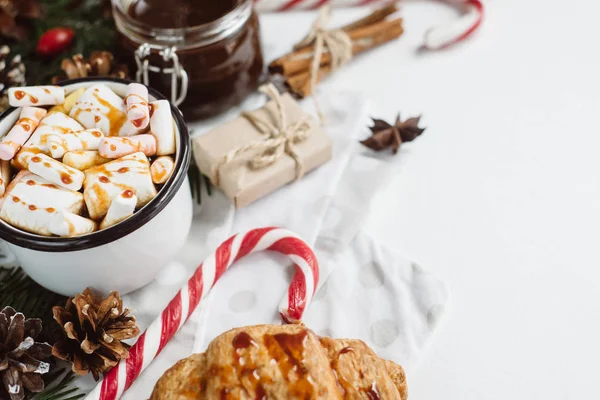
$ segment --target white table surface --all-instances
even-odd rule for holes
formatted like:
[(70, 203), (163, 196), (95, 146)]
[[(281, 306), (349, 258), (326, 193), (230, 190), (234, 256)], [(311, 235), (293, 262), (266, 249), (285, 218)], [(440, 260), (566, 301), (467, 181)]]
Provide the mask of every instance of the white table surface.
[[(596, 243), (600, 235), (600, 136), (598, 120), (600, 101), (600, 59), (596, 39), (600, 38), (599, 5), (591, 1), (505, 0), (488, 2), (487, 19), (479, 34), (463, 45), (438, 53), (416, 54), (425, 28), (454, 18), (453, 10), (435, 2), (410, 2), (403, 7), (407, 33), (398, 41), (357, 59), (322, 86), (320, 90), (353, 89), (374, 100), (376, 115), (391, 119), (398, 110), (406, 116), (422, 113), (427, 132), (399, 154), (397, 175), (378, 196), (367, 226), (380, 240), (444, 278), (451, 291), (450, 308), (435, 338), (409, 376), (410, 399), (596, 399), (600, 352), (600, 258)], [(266, 47), (292, 42), (302, 34), (314, 14), (294, 14), (263, 16)], [(353, 19), (361, 11), (336, 11), (337, 20)]]

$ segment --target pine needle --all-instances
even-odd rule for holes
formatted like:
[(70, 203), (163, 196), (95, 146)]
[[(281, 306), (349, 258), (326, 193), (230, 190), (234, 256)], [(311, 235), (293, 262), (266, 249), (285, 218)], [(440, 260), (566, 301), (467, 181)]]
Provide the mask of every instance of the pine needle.
[[(53, 319), (52, 307), (58, 305), (65, 305), (67, 298), (44, 288), (27, 276), (21, 268), (12, 268), (0, 267), (0, 309), (9, 306), (22, 313), (28, 318), (41, 318), (43, 330), (37, 340), (53, 343), (60, 329), (59, 325)], [(42, 376), (47, 388), (42, 394), (28, 394), (27, 399), (44, 400), (75, 400), (85, 396), (81, 393), (77, 393), (80, 389), (69, 386), (75, 377), (72, 372), (66, 373), (66, 369), (54, 367), (49, 373)]]
[[(204, 185), (206, 189), (208, 196), (212, 196), (212, 185), (209, 178), (202, 174), (195, 160), (193, 149), (192, 150), (191, 161), (189, 166), (188, 173), (188, 177), (190, 188), (192, 195), (193, 199), (195, 199), (197, 204), (200, 205), (202, 201), (202, 185)], [(192, 135), (194, 131), (190, 131), (190, 135)]]
[(55, 382), (62, 377), (58, 383), (50, 384), (49, 388), (42, 393), (36, 396), (32, 396), (29, 398), (36, 400), (74, 400), (82, 398), (86, 395), (82, 393), (75, 393), (80, 390), (77, 388), (69, 388), (68, 385), (72, 382), (75, 377), (74, 372), (69, 372), (65, 374), (66, 370), (67, 369), (64, 368), (50, 372), (47, 376), (50, 381)]
[(27, 318), (41, 318), (43, 326), (42, 338), (47, 341), (52, 342), (55, 337), (55, 332), (59, 328), (53, 318), (52, 307), (58, 305), (64, 305), (67, 299), (67, 297), (52, 292), (44, 288), (28, 277), (21, 268), (10, 268), (0, 267), (0, 307), (11, 306), (16, 310), (23, 313)]
[[(28, 85), (50, 84), (53, 76), (63, 75), (60, 65), (63, 58), (68, 58), (75, 54), (82, 53), (87, 59), (93, 50), (106, 50), (114, 53), (116, 41), (116, 31), (112, 18), (104, 18), (104, 3), (99, 0), (40, 0), (44, 13), (43, 18), (34, 21), (32, 30), (28, 39), (20, 42), (7, 43), (11, 48), (13, 54), (20, 54), (26, 67), (26, 76)], [(40, 58), (36, 53), (36, 45), (42, 34), (48, 30), (57, 26), (72, 28), (75, 32), (74, 44), (67, 50), (49, 60)]]

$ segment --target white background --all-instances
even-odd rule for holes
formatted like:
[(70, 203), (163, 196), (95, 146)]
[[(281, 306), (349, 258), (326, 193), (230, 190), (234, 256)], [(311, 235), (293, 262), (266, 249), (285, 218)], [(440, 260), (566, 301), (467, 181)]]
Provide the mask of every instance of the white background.
[[(600, 257), (597, 252), (600, 226), (599, 180), (600, 162), (600, 134), (598, 120), (600, 101), (600, 8), (595, 1), (505, 0), (487, 3), (487, 16), (482, 30), (467, 43), (443, 52), (424, 54), (415, 52), (426, 28), (455, 18), (454, 10), (433, 1), (410, 2), (403, 5), (406, 33), (399, 41), (359, 57), (323, 85), (320, 90), (353, 89), (374, 100), (376, 116), (392, 119), (397, 110), (408, 116), (422, 113), (427, 132), (399, 154), (397, 174), (378, 196), (367, 229), (384, 243), (442, 277), (451, 291), (450, 307), (435, 338), (409, 376), (410, 399), (597, 399), (600, 367)], [(262, 17), (265, 48), (284, 48), (301, 36), (315, 14), (288, 13)], [(365, 13), (358, 10), (337, 10), (335, 20), (344, 21)]]

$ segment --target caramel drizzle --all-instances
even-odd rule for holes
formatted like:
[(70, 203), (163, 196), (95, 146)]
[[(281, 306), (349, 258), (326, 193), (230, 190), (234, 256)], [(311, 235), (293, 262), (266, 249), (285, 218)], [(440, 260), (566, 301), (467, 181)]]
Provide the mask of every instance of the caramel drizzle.
[(378, 391), (376, 386), (376, 382), (372, 382), (372, 384), (370, 388), (362, 389), (362, 391), (366, 394), (369, 399), (370, 400), (380, 400), (380, 395)]
[[(380, 400), (380, 395), (377, 388), (375, 380), (373, 381), (370, 387), (357, 389), (349, 382), (343, 377), (339, 370), (339, 363), (341, 356), (350, 352), (354, 353), (356, 351), (351, 347), (344, 347), (337, 353), (337, 357), (331, 361), (331, 367), (333, 371), (338, 383), (342, 389), (344, 393), (345, 397), (354, 392), (359, 391), (365, 393), (365, 394), (369, 400)], [(360, 371), (361, 379), (363, 376), (362, 370)]]
[(136, 97), (140, 99), (140, 101), (141, 102), (132, 104), (132, 106), (134, 106), (138, 104), (142, 105), (147, 106), (147, 100), (143, 97), (137, 94), (134, 93), (127, 95), (124, 100), (126, 104), (128, 101), (129, 97)]
[(26, 96), (28, 96), (30, 101), (34, 104), (38, 103), (39, 99), (31, 94), (26, 93), (25, 91), (19, 90), (17, 91), (15, 91), (14, 95), (17, 100), (21, 100)]
[[(296, 398), (313, 398), (314, 394), (314, 385), (306, 367), (304, 364), (304, 357), (306, 344), (308, 336), (308, 331), (304, 330), (296, 334), (286, 334), (264, 335), (263, 339), (270, 357), (276, 362), (284, 380), (289, 383), (290, 391), (290, 395)], [(294, 375), (296, 379), (293, 383), (290, 379), (290, 375)]]
[(97, 93), (93, 93), (94, 97), (98, 100), (99, 103), (109, 109), (106, 115), (109, 121), (109, 129), (108, 136), (118, 136), (119, 132), (123, 126), (127, 122), (127, 118), (126, 114), (105, 100), (100, 97)]
[[(258, 345), (247, 332), (239, 332), (234, 338), (232, 342), (233, 348), (233, 357), (235, 361), (234, 366), (238, 378), (242, 383), (242, 379), (250, 384), (252, 393), (247, 393), (257, 400), (266, 400), (267, 398), (261, 377), (248, 349), (252, 347), (258, 348)], [(221, 399), (228, 399), (230, 392), (228, 388), (221, 389)]]

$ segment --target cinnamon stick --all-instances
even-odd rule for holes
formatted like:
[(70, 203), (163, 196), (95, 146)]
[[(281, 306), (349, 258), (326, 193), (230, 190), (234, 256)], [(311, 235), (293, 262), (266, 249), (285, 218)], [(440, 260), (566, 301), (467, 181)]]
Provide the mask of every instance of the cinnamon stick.
[[(394, 4), (390, 4), (376, 10), (367, 16), (349, 24), (343, 26), (339, 29), (347, 33), (352, 43), (352, 51), (353, 55), (359, 54), (393, 40), (402, 35), (403, 31), (403, 20), (399, 18), (388, 20), (387, 18), (399, 10)], [(269, 66), (269, 70), (272, 75), (277, 76), (285, 81), (285, 85), (290, 92), (300, 97), (305, 97), (311, 95), (313, 88), (310, 71), (315, 55), (315, 43), (301, 48), (297, 48), (293, 51), (273, 61)], [(332, 72), (332, 57), (327, 47), (322, 53), (319, 63), (319, 68), (316, 81), (320, 81)]]
[[(270, 73), (278, 73), (286, 76), (294, 74), (309, 66), (311, 62), (314, 51), (314, 45), (297, 49), (273, 61), (269, 66)], [(376, 10), (367, 16), (344, 26), (339, 29), (349, 34), (352, 39), (363, 39), (362, 34), (366, 35), (370, 32), (361, 32), (362, 28), (373, 27), (382, 22), (389, 16), (398, 11), (396, 4), (390, 4)], [(326, 52), (325, 60), (322, 59), (321, 62), (330, 62), (330, 56)], [(301, 61), (297, 66), (288, 62)], [(402, 33), (401, 31), (398, 36)]]
[(393, 14), (398, 11), (398, 7), (393, 3), (382, 7), (376, 10), (367, 16), (349, 24), (342, 26), (340, 29), (346, 32), (349, 32), (355, 29), (363, 27), (374, 24), (380, 22), (384, 20), (389, 16)]
[[(352, 45), (353, 56), (393, 40), (402, 35), (403, 31), (403, 22), (401, 18), (381, 22), (363, 27), (354, 28), (347, 33), (352, 41)], [(278, 73), (288, 77), (301, 72), (307, 71), (310, 67), (314, 54), (315, 46), (309, 46), (280, 58), (272, 63), (269, 68), (271, 73)], [(325, 65), (331, 63), (331, 55), (326, 48), (321, 57), (320, 64)]]
[[(311, 95), (312, 91), (311, 80), (311, 76), (309, 71), (305, 71), (289, 77), (286, 79), (285, 84), (286, 88), (294, 95), (303, 98)], [(331, 73), (331, 65), (320, 66), (320, 69), (318, 70), (317, 83), (318, 83)]]

